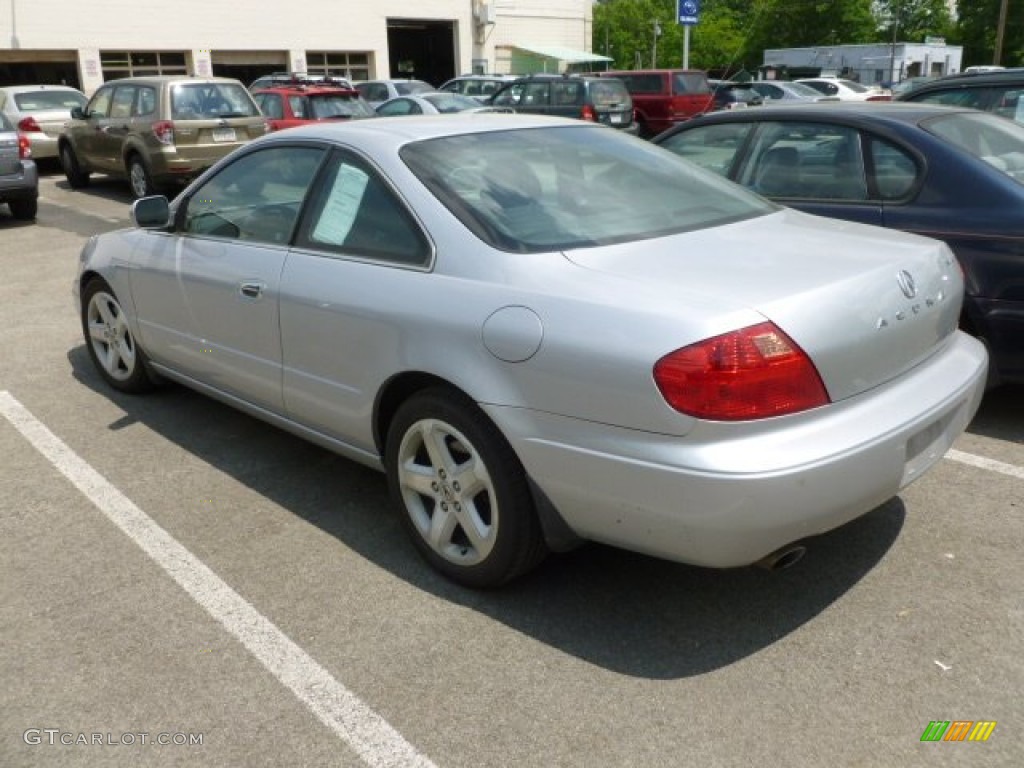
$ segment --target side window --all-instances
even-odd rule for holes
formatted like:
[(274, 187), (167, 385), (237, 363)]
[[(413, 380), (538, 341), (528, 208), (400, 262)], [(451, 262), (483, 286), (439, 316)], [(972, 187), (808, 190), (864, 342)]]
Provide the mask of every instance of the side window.
[(751, 125), (738, 123), (710, 125), (679, 132), (660, 143), (662, 147), (698, 165), (722, 176), (727, 177), (741, 148), (752, 129)]
[(992, 111), (1001, 116), (1012, 119), (1020, 123), (1024, 123), (1024, 100), (1020, 99), (1024, 91), (1019, 88), (1008, 88), (1006, 89), (994, 89), (994, 98), (992, 102)]
[(895, 200), (905, 197), (915, 185), (918, 174), (917, 163), (905, 151), (877, 138), (871, 138), (870, 150), (874, 172), (874, 179), (880, 197), (884, 200)]
[(133, 113), (134, 116), (145, 116), (152, 115), (156, 110), (156, 93), (155, 89), (148, 87), (139, 87), (138, 92), (135, 109)]
[(493, 98), (492, 103), (497, 106), (515, 106), (519, 104), (522, 98), (524, 86), (518, 83), (505, 88), (497, 93)]
[(767, 197), (797, 198), (839, 201), (862, 201), (868, 198), (864, 164), (859, 133), (854, 129), (843, 126), (813, 123), (780, 122), (763, 125), (739, 180), (742, 184)]
[(110, 112), (110, 105), (113, 92), (113, 88), (101, 88), (93, 97), (88, 104), (88, 112), (90, 117), (107, 117)]
[(303, 201), (325, 151), (312, 147), (273, 147), (245, 155), (223, 169), (199, 188), (188, 200), (183, 222), (183, 231), (191, 234), (230, 238), (272, 244), (285, 244), (289, 242)]
[(288, 99), (293, 117), (297, 119), (308, 119), (310, 116), (307, 105), (307, 101), (305, 97), (296, 95), (290, 95)]
[(460, 84), (459, 81), (451, 81), (442, 86), (441, 91), (455, 93), (459, 92), (459, 88)]
[(757, 93), (761, 94), (763, 98), (776, 100), (783, 98), (784, 94), (782, 90), (776, 86), (765, 83), (758, 83), (755, 89)]
[(260, 105), (262, 111), (265, 116), (271, 119), (283, 119), (284, 115), (283, 110), (283, 101), (281, 96), (277, 94), (262, 94), (263, 101)]
[(384, 84), (377, 84), (371, 84), (368, 88), (368, 94), (367, 99), (371, 101), (384, 101), (389, 98), (387, 88)]
[(403, 98), (397, 98), (389, 101), (379, 107), (377, 113), (382, 116), (401, 116), (415, 113), (412, 108), (413, 104), (410, 100)]
[(112, 100), (109, 117), (114, 118), (127, 118), (131, 116), (133, 106), (137, 91), (136, 86), (120, 86), (115, 89)]
[(332, 159), (322, 184), (311, 199), (309, 215), (298, 239), (298, 245), (308, 248), (406, 265), (426, 265), (430, 257), (430, 247), (415, 221), (395, 194), (370, 167), (354, 156), (339, 152)]
[(525, 83), (523, 90), (523, 94), (520, 102), (521, 106), (527, 107), (536, 106), (546, 106), (549, 102), (549, 88), (546, 82), (535, 83)]
[[(556, 82), (551, 85), (550, 96), (552, 105), (559, 106), (571, 106), (579, 104), (582, 96), (582, 84), (578, 82)], [(594, 85), (596, 90), (597, 84)]]

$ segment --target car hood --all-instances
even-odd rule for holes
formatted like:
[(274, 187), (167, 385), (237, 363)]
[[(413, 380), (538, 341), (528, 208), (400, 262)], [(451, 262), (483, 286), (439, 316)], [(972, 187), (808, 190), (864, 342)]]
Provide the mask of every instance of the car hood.
[(834, 402), (850, 397), (896, 377), (936, 352), (956, 329), (963, 292), (962, 275), (950, 249), (940, 241), (864, 225), (824, 218), (786, 210), (738, 223), (673, 236), (664, 239), (576, 250), (564, 254), (575, 265), (672, 290), (680, 306), (690, 300), (706, 307), (710, 301), (724, 315), (743, 309), (753, 310), (776, 324), (811, 356)]

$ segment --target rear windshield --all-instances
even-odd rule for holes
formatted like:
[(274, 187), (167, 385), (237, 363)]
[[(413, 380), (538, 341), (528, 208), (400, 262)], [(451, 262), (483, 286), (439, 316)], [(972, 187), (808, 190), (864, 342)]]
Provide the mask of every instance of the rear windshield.
[(87, 101), (84, 95), (73, 91), (52, 91), (48, 90), (14, 94), (14, 100), (20, 112), (33, 112), (51, 110), (69, 110), (75, 107), (84, 107)]
[(401, 158), (443, 204), (482, 240), (501, 250), (526, 253), (545, 252), (648, 239), (755, 217), (777, 210), (775, 205), (662, 149), (597, 126), (560, 126), (451, 136), (414, 142), (401, 149)]
[(710, 93), (710, 89), (708, 81), (705, 75), (700, 72), (686, 72), (684, 73), (675, 73), (672, 78), (673, 86), (673, 92), (676, 95), (691, 94), (705, 94)]
[(254, 117), (260, 114), (258, 108), (245, 88), (236, 83), (218, 83), (184, 83), (173, 87), (171, 93), (171, 102), (172, 118), (177, 120), (243, 117)]
[(591, 100), (595, 106), (609, 106), (627, 104), (632, 103), (625, 85), (621, 81), (612, 79), (591, 80), (590, 87)]
[(958, 113), (929, 119), (922, 124), (923, 128), (943, 140), (956, 146), (1002, 172), (1019, 183), (1024, 184), (1024, 125), (985, 113)]
[(431, 92), (435, 90), (431, 85), (422, 81), (414, 80), (405, 82), (395, 82), (394, 85), (398, 94), (403, 95), (413, 95), (422, 93)]
[(350, 94), (312, 94), (308, 97), (313, 117), (317, 119), (369, 117), (375, 115), (374, 110), (356, 93)]

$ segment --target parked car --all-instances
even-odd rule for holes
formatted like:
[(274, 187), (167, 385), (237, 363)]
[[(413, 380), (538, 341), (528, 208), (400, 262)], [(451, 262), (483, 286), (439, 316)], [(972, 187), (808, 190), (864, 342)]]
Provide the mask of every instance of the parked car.
[(1024, 68), (1017, 68), (967, 74), (951, 75), (920, 84), (909, 92), (899, 94), (898, 100), (919, 103), (932, 103), (973, 108), (991, 112), (1024, 123), (1024, 102), (1019, 98), (1024, 91)]
[(507, 82), (516, 78), (512, 75), (464, 75), (447, 80), (438, 90), (444, 92), (454, 93), (473, 98), (484, 103), (488, 99)]
[(799, 78), (793, 82), (804, 84), (818, 91), (824, 95), (836, 97), (843, 101), (888, 101), (892, 99), (891, 93), (878, 88), (867, 86), (851, 80), (833, 77)]
[(22, 85), (0, 87), (0, 113), (4, 114), (17, 130), (29, 140), (34, 161), (58, 157), (58, 137), (69, 119), (72, 108), (84, 106), (87, 100), (83, 93), (71, 87), (60, 85)]
[(633, 134), (637, 132), (632, 100), (624, 84), (617, 79), (583, 75), (534, 74), (519, 78), (506, 85), (487, 102), (490, 106), (509, 109), (528, 114), (542, 114), (580, 119), (603, 124)]
[(240, 145), (269, 131), (269, 124), (243, 85), (238, 80), (217, 77), (203, 78), (164, 75), (118, 79), (103, 84), (94, 94), (85, 108), (73, 108), (71, 121), (59, 138), (59, 151), (65, 175), (71, 188), (87, 186), (92, 172), (126, 177), (136, 198), (146, 196), (167, 185), (189, 181)]
[(29, 139), (18, 132), (15, 127), (4, 114), (0, 112), (0, 204), (6, 203), (15, 219), (29, 221), (35, 219), (37, 212), (38, 188), (38, 174), (36, 166), (31, 157), (31, 149)]
[(433, 92), (410, 96), (403, 96), (390, 99), (377, 107), (376, 114), (380, 116), (403, 116), (427, 114), (452, 114), (462, 112), (514, 112), (509, 108), (495, 107), (484, 104), (471, 97), (448, 92)]
[(376, 113), (354, 88), (321, 81), (288, 83), (252, 91), (252, 96), (264, 116), (269, 122), (272, 130), (280, 130), (322, 120), (344, 120), (374, 117)]
[(960, 325), (983, 339), (990, 349), (993, 365), (991, 382), (1024, 380), (1024, 244), (1024, 128), (984, 113), (929, 104), (847, 104), (782, 106), (736, 114), (716, 114), (683, 126), (656, 139), (661, 146), (785, 205), (810, 213), (883, 226), (943, 239), (957, 256), (966, 276), (966, 298)]
[(754, 81), (747, 84), (749, 88), (762, 97), (763, 103), (788, 102), (806, 102), (837, 101), (841, 100), (836, 96), (828, 96), (803, 83), (787, 81), (771, 80), (773, 81)]
[(698, 70), (670, 69), (652, 69), (647, 70), (613, 71), (597, 73), (602, 76), (613, 77), (623, 82), (633, 101), (639, 135), (648, 138), (694, 116), (713, 109), (712, 91), (705, 72)]
[(335, 76), (302, 72), (287, 72), (281, 71), (262, 76), (249, 84), (248, 89), (252, 91), (278, 86), (295, 85), (305, 83), (320, 83), (334, 85), (339, 87), (352, 88), (352, 82), (348, 79)]
[(951, 251), (940, 241), (862, 226), (827, 227), (820, 218), (785, 209), (622, 132), (580, 121), (525, 115), (455, 115), (314, 124), (272, 134), (235, 151), (169, 203), (163, 196), (136, 201), (131, 212), (138, 228), (98, 235), (83, 248), (74, 287), (87, 351), (105, 383), (124, 392), (146, 391), (156, 375), (186, 384), (385, 473), (405, 525), (427, 562), (462, 584), (493, 587), (533, 567), (546, 552), (590, 539), (676, 560), (721, 567), (794, 561), (805, 539), (867, 513), (924, 473), (966, 427), (982, 398), (986, 365), (984, 345), (956, 329), (964, 283)]
[(389, 99), (405, 95), (416, 95), (422, 93), (435, 92), (435, 87), (425, 81), (413, 79), (382, 79), (355, 83), (354, 86), (373, 109)]
[(763, 97), (747, 83), (742, 83), (733, 81), (713, 79), (709, 81), (712, 91), (713, 106), (714, 110), (728, 110), (753, 106), (759, 106), (763, 104)]
[(891, 91), (893, 100), (900, 96), (925, 84), (938, 79), (936, 76), (916, 76), (909, 77), (893, 85), (892, 84)]

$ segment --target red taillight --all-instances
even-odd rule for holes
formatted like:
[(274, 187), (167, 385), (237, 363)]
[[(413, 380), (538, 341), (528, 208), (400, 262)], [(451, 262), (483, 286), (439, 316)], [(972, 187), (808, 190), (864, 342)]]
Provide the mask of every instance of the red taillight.
[(31, 116), (28, 116), (19, 121), (17, 125), (18, 129), (25, 132), (41, 132), (42, 130), (35, 118)]
[(152, 131), (159, 142), (166, 145), (173, 145), (174, 141), (174, 125), (172, 121), (158, 121), (152, 125)]
[(591, 105), (584, 105), (581, 111), (580, 117), (582, 120), (596, 122), (598, 121), (597, 113)]
[(698, 418), (726, 421), (750, 420), (790, 414), (827, 404), (829, 399), (821, 378), (807, 354), (771, 322), (767, 322), (708, 339), (670, 353), (655, 363), (654, 378), (659, 390), (670, 406), (679, 411)]
[(27, 159), (31, 157), (31, 146), (29, 138), (19, 133), (18, 137), (19, 159)]

